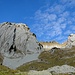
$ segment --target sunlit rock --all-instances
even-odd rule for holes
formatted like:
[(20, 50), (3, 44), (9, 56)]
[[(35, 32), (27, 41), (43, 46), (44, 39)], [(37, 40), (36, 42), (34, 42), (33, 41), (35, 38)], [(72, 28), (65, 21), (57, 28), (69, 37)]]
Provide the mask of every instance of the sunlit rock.
[[(12, 68), (13, 65), (13, 69), (14, 68), (26, 62), (27, 62), (37, 59), (37, 58), (39, 54), (42, 50), (42, 46), (40, 46), (38, 40), (37, 42), (36, 37), (33, 32), (32, 34), (30, 31), (30, 30), (26, 24), (20, 23), (12, 23), (7, 22), (0, 24), (0, 52), (4, 57), (5, 58), (4, 61), (4, 65), (8, 66), (8, 67)], [(29, 58), (31, 59), (27, 59), (27, 57)]]
[(75, 46), (75, 34), (70, 34), (68, 37), (67, 44), (66, 48), (67, 47), (68, 48), (72, 48), (70, 47)]

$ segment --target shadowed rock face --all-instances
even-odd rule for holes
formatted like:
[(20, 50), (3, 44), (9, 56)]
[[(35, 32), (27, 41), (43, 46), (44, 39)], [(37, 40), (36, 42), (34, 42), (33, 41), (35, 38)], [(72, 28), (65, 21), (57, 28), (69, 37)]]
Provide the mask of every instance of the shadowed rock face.
[(3, 59), (4, 59), (1, 53), (0, 54), (0, 65), (4, 64), (3, 63)]
[[(30, 31), (27, 25), (25, 24), (19, 23), (15, 23), (17, 24), (13, 23), (6, 22), (1, 24), (0, 25), (0, 51), (5, 57), (5, 59), (9, 59), (13, 58), (13, 59), (17, 59), (21, 57), (25, 57), (27, 55), (39, 54), (42, 50), (42, 48), (39, 44), (39, 43), (36, 39), (35, 35), (32, 33)], [(4, 65), (5, 65), (7, 60), (5, 60), (4, 61)], [(24, 62), (23, 60), (22, 64)], [(8, 63), (6, 64), (10, 65)], [(19, 61), (18, 59), (17, 61)], [(11, 60), (8, 60), (9, 61)]]

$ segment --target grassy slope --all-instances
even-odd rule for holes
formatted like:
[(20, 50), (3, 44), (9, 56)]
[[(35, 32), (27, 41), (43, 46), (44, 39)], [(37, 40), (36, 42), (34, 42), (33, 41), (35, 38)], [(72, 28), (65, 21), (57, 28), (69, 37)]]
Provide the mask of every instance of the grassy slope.
[[(51, 51), (45, 51), (40, 54), (38, 58), (40, 60), (36, 61), (30, 62), (21, 66), (16, 69), (18, 70), (12, 70), (2, 65), (0, 65), (0, 75), (28, 75), (28, 72), (26, 71), (33, 70), (39, 70), (37, 71), (41, 70), (45, 70), (51, 67), (56, 65), (60, 65), (67, 64), (75, 67), (75, 47), (70, 48), (72, 49), (62, 49), (64, 50), (60, 49), (62, 50), (58, 49), (55, 49), (53, 53), (52, 49)], [(70, 75), (68, 74), (52, 74), (55, 75)], [(75, 75), (74, 73), (73, 75)]]
[(22, 72), (18, 70), (13, 70), (8, 68), (8, 67), (1, 65), (0, 66), (0, 75), (28, 75), (28, 73), (26, 72)]
[(39, 58), (39, 61), (31, 62), (23, 65), (17, 68), (18, 70), (23, 71), (36, 70), (45, 70), (51, 67), (58, 65), (60, 66), (65, 64), (70, 65), (75, 67), (75, 47), (70, 48), (72, 49), (67, 49), (61, 50), (63, 49), (59, 50), (61, 49), (55, 49), (54, 52), (50, 51), (45, 51), (40, 54), (38, 58)]
[[(4, 66), (0, 65), (0, 75), (35, 75), (35, 74), (28, 74), (28, 72), (24, 72), (26, 71), (22, 72), (18, 70), (12, 70)], [(51, 74), (54, 75), (71, 75), (67, 73), (68, 74), (64, 74), (60, 73), (61, 74)], [(43, 73), (37, 74), (37, 71), (36, 74), (37, 75), (41, 75)], [(75, 75), (75, 74), (71, 74), (74, 75)]]

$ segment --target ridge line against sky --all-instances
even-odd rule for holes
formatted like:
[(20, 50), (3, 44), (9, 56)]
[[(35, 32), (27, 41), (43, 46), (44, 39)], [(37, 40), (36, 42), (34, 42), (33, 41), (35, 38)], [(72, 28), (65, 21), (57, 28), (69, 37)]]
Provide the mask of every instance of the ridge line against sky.
[(34, 0), (1, 0), (0, 3), (0, 10), (1, 8), (0, 15), (0, 20), (1, 24), (3, 22), (9, 21), (10, 22), (21, 22), (25, 23), (30, 27), (31, 31), (35, 33), (37, 37), (38, 40), (41, 41), (48, 41), (55, 40), (61, 43), (67, 40), (68, 35), (72, 33), (75, 33), (75, 0), (36, 0), (38, 1)]

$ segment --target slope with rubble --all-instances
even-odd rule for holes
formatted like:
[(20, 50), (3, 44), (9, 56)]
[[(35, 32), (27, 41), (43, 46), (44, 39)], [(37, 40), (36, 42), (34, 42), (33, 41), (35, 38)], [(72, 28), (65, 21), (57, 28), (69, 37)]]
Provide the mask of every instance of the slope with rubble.
[[(59, 48), (55, 46), (51, 49), (51, 48), (48, 50), (47, 51), (45, 47), (45, 51), (44, 51), (39, 55), (38, 60), (31, 62), (30, 62), (26, 64), (24, 64), (17, 68), (22, 71), (37, 70), (37, 71), (48, 70), (49, 72), (58, 73), (65, 73), (63, 74), (71, 72), (69, 73), (75, 73), (75, 42), (74, 44), (75, 39), (74, 41), (75, 37), (74, 38), (75, 34), (70, 34), (72, 35), (69, 35), (68, 39), (64, 48), (60, 47), (62, 48)], [(46, 45), (50, 43), (48, 43), (46, 44), (45, 42)], [(65, 67), (65, 72), (64, 70)], [(49, 44), (48, 46), (50, 46)], [(72, 67), (74, 68), (71, 68)]]

